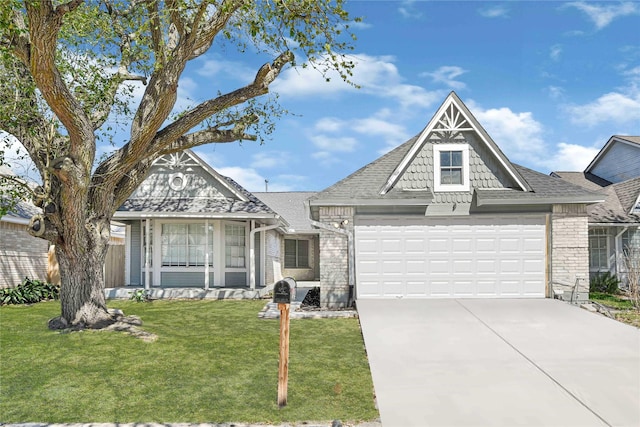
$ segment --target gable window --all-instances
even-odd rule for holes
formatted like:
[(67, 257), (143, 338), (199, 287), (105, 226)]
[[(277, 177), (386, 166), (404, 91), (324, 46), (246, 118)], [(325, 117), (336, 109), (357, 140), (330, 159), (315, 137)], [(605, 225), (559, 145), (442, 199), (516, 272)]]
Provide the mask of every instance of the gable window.
[(590, 271), (609, 271), (608, 238), (607, 230), (604, 228), (593, 228), (589, 230), (589, 257)]
[(437, 144), (433, 146), (434, 172), (434, 191), (443, 192), (469, 191), (469, 149), (467, 144)]
[(246, 229), (245, 225), (241, 225), (225, 224), (225, 253), (226, 259), (225, 266), (228, 268), (245, 268), (246, 239)]
[(309, 268), (309, 241), (305, 240), (285, 239), (285, 268)]

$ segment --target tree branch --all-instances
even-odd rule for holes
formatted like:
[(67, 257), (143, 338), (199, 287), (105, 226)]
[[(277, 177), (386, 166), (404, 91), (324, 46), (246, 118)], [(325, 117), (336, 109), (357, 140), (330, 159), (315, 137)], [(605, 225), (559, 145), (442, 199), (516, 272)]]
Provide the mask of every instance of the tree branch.
[(219, 112), (229, 108), (243, 103), (258, 96), (268, 93), (268, 85), (273, 82), (286, 64), (293, 61), (294, 57), (292, 53), (287, 51), (274, 60), (272, 64), (266, 64), (261, 67), (252, 83), (244, 87), (202, 103), (183, 115), (174, 122), (168, 125), (157, 134), (152, 143), (151, 151), (156, 151), (176, 140), (211, 116)]

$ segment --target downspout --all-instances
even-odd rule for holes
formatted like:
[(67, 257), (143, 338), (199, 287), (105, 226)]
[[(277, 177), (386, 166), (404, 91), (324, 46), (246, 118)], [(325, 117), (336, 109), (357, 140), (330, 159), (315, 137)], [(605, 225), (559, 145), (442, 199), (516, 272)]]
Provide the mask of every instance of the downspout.
[[(348, 283), (353, 292), (352, 293), (352, 299), (354, 299), (356, 294), (355, 283), (355, 251), (353, 234), (351, 231), (340, 228), (332, 227), (321, 222), (314, 220), (311, 216), (309, 201), (304, 202), (308, 218), (311, 224), (316, 227), (324, 230), (342, 235), (347, 237), (348, 249), (347, 247), (348, 255)], [(349, 301), (348, 304), (351, 305), (352, 301)]]
[[(256, 268), (255, 261), (255, 234), (258, 232), (266, 231), (280, 227), (280, 224), (275, 224), (273, 225), (265, 226), (256, 228), (250, 231), (249, 241), (250, 253), (250, 269), (249, 273), (250, 277), (250, 289), (254, 290), (256, 286), (256, 276), (255, 272)], [(263, 254), (263, 262), (266, 258)]]

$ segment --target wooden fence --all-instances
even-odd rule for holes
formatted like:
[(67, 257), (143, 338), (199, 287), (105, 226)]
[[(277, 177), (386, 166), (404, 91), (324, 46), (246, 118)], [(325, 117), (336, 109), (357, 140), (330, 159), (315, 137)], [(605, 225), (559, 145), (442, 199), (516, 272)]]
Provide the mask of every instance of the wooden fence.
[(125, 286), (125, 245), (110, 245), (107, 253), (104, 267), (105, 281), (105, 288), (120, 287)]
[[(125, 245), (121, 244), (109, 245), (106, 257), (103, 272), (104, 270), (105, 286), (106, 288), (121, 287), (125, 285)], [(48, 282), (59, 284), (60, 280), (58, 265), (52, 246), (49, 252), (48, 273)]]

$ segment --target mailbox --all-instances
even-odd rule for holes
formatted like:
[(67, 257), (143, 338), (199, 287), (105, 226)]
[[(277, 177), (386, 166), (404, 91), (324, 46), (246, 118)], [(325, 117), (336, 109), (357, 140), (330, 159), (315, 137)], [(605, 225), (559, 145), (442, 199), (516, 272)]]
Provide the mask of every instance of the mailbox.
[(273, 303), (279, 303), (290, 304), (293, 299), (295, 299), (295, 293), (296, 283), (294, 279), (287, 277), (277, 282), (274, 287), (273, 294)]

